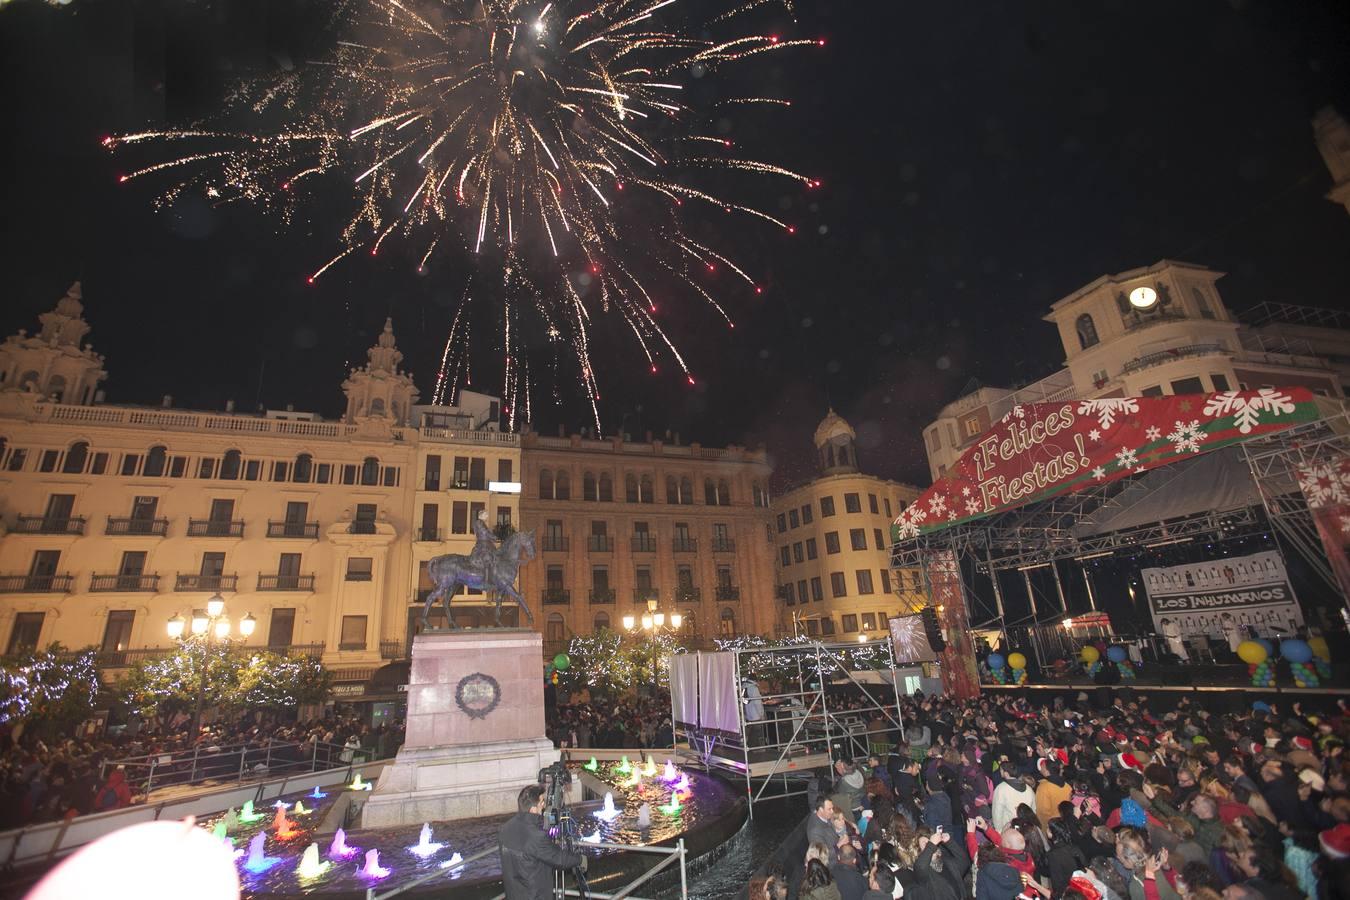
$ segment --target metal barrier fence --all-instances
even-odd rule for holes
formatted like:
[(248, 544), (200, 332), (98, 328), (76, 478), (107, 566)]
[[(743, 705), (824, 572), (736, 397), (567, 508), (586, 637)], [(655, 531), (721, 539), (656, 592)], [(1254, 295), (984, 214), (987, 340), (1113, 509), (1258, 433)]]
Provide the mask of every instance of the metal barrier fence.
[(110, 771), (119, 767), (123, 769), (133, 794), (148, 798), (152, 791), (185, 785), (241, 783), (245, 781), (333, 769), (354, 762), (365, 762), (368, 755), (358, 750), (350, 760), (341, 758), (347, 749), (341, 745), (319, 742), (279, 742), (270, 740), (264, 744), (240, 744), (147, 755), (105, 761), (100, 767), (100, 776), (105, 779)]

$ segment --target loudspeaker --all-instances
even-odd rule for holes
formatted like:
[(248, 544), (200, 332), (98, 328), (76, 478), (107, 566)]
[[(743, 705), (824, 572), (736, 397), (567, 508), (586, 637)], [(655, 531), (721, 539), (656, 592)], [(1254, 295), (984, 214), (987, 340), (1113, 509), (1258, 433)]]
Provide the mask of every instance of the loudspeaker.
[(945, 649), (945, 640), (938, 622), (936, 610), (930, 606), (924, 606), (920, 612), (920, 616), (928, 643), (932, 651), (940, 653)]

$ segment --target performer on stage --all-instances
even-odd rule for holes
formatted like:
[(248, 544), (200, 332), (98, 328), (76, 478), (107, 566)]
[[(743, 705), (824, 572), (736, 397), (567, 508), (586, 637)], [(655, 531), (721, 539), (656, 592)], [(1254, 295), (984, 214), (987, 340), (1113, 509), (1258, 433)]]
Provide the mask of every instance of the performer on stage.
[(1188, 655), (1181, 636), (1181, 631), (1178, 621), (1164, 617), (1161, 621), (1162, 631), (1170, 651), (1184, 662), (1189, 662)]

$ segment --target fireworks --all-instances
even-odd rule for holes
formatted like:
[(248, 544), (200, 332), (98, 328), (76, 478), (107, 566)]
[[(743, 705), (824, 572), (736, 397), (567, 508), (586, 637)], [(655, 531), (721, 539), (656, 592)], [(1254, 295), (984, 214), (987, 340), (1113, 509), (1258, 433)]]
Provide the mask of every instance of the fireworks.
[(769, 5), (791, 10), (791, 0), (737, 0), (707, 21), (689, 21), (688, 0), (342, 0), (335, 21), (341, 34), (330, 57), (271, 80), (239, 87), (222, 120), (247, 119), (246, 129), (199, 127), (121, 135), (104, 141), (110, 149), (145, 143), (169, 152), (122, 177), (171, 179), (158, 202), (171, 203), (187, 191), (200, 192), (215, 204), (247, 201), (275, 209), (287, 224), (315, 197), (350, 196), (349, 214), (334, 229), (340, 250), (308, 275), (310, 283), (361, 253), (373, 255), (400, 243), (421, 270), (462, 247), (472, 258), (473, 272), (451, 326), (434, 393), (436, 403), (451, 398), (467, 375), (471, 313), (474, 303), (493, 303), (505, 373), (503, 392), (510, 421), (529, 419), (529, 350), (550, 344), (571, 350), (598, 426), (599, 389), (590, 351), (595, 315), (618, 315), (635, 338), (653, 374), (666, 358), (693, 384), (687, 364), (658, 319), (668, 298), (691, 298), (712, 308), (730, 328), (735, 323), (709, 284), (724, 269), (750, 297), (763, 288), (725, 253), (689, 235), (684, 221), (712, 210), (795, 233), (793, 224), (699, 183), (716, 172), (791, 180), (807, 190), (820, 182), (774, 163), (753, 158), (703, 122), (704, 114), (739, 106), (787, 107), (788, 100), (730, 95), (703, 109), (685, 98), (691, 79), (701, 79), (698, 96), (709, 94), (724, 67), (824, 41), (727, 32)]

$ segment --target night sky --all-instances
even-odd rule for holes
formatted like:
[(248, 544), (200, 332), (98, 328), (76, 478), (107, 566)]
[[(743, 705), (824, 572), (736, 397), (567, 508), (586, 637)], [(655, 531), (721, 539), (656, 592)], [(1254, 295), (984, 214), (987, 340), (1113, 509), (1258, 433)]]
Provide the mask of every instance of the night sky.
[[(1040, 379), (1063, 361), (1052, 327), (1040, 320), (1050, 303), (1097, 277), (1173, 257), (1227, 271), (1219, 290), (1236, 311), (1265, 300), (1344, 308), (1350, 283), (1350, 215), (1323, 198), (1331, 182), (1312, 140), (1310, 117), (1328, 103), (1350, 114), (1350, 24), (1344, 3), (1228, 0), (977, 4), (797, 0), (800, 21), (783, 34), (826, 37), (828, 47), (746, 70), (750, 86), (795, 100), (776, 120), (745, 116), (724, 123), (732, 138), (825, 182), (812, 193), (766, 181), (759, 199), (798, 224), (795, 238), (737, 219), (721, 237), (769, 288), (761, 299), (733, 293), (734, 332), (692, 302), (672, 312), (671, 326), (699, 382), (691, 389), (670, 371), (649, 377), (629, 341), (605, 340), (596, 352), (605, 431), (678, 431), (685, 442), (769, 444), (785, 483), (806, 474), (812, 430), (830, 402), (857, 427), (867, 471), (926, 484), (919, 429), (969, 382), (1008, 384)], [(184, 201), (167, 214), (152, 211), (153, 186), (115, 183), (125, 164), (98, 146), (103, 135), (207, 115), (236, 77), (319, 55), (324, 41), (296, 0), (76, 0), (65, 9), (16, 0), (0, 12), (7, 185), (0, 332), (31, 328), (73, 279), (82, 279), (94, 346), (109, 358), (108, 400), (208, 408), (294, 405), (333, 416), (341, 410), (340, 384), (389, 315), (425, 400), (465, 275), (451, 262), (418, 277), (405, 257), (359, 262), (311, 287), (303, 279), (334, 248), (332, 223), (285, 233), (257, 210)], [(548, 433), (590, 421), (574, 373), (563, 365), (556, 383), (536, 369), (536, 429)], [(486, 340), (476, 348), (475, 387), (493, 390), (499, 352)]]

